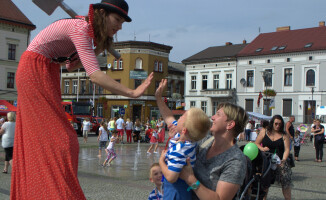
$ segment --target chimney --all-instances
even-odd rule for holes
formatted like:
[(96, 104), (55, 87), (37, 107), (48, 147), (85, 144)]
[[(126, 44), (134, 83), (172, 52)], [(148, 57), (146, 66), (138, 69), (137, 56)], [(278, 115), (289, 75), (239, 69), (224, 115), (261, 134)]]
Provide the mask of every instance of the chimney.
[(324, 27), (325, 25), (325, 21), (320, 21), (319, 23), (319, 27)]
[(276, 32), (287, 31), (288, 31), (290, 30), (290, 26), (285, 26), (283, 27), (277, 27)]
[(232, 43), (230, 42), (226, 42), (225, 45), (228, 46), (232, 45)]
[(243, 40), (243, 44), (246, 44), (248, 42), (245, 40)]

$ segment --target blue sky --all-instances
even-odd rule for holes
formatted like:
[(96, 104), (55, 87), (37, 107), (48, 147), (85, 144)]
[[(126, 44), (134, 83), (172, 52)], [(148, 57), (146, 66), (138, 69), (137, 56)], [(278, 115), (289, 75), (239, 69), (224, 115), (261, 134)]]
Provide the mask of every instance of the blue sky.
[[(259, 28), (261, 33), (274, 32), (278, 26), (291, 26), (291, 30), (314, 27), (318, 26), (318, 21), (326, 21), (325, 15), (326, 0), (261, 0), (203, 0), (199, 1), (189, 0), (127, 0), (129, 7), (129, 16), (133, 19), (132, 23), (123, 23), (123, 29), (118, 32), (118, 41), (134, 40), (135, 36), (137, 41), (148, 41), (168, 45), (173, 47), (170, 54), (170, 61), (179, 62), (209, 47), (225, 45), (225, 42), (231, 42), (234, 44), (242, 43), (244, 39), (250, 42), (259, 35)], [(51, 16), (47, 15), (29, 0), (12, 0), (31, 22), (37, 26), (37, 29), (32, 32), (32, 38), (36, 36), (38, 32), (54, 21), (63, 18), (69, 17), (61, 8), (57, 8)], [(101, 2), (99, 1), (84, 0), (65, 0), (64, 2), (68, 5), (80, 15), (87, 15), (89, 4)]]

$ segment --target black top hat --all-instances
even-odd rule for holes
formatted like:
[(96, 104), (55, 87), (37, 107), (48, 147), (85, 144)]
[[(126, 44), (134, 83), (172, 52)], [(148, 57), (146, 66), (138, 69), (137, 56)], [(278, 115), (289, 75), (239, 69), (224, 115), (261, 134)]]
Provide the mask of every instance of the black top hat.
[(124, 0), (102, 0), (101, 3), (94, 4), (93, 6), (94, 10), (96, 8), (102, 8), (108, 11), (114, 12), (122, 16), (127, 22), (131, 22), (132, 21), (130, 17), (128, 15), (128, 10), (129, 8), (127, 2)]

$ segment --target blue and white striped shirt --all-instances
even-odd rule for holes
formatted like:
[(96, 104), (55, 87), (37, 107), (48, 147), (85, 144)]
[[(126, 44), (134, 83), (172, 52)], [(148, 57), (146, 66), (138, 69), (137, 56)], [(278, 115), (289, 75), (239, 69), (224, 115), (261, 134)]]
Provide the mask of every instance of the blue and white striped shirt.
[[(178, 132), (174, 137), (174, 138), (170, 139), (169, 144), (169, 148), (166, 154), (166, 158), (165, 159), (169, 170), (176, 172), (181, 172), (182, 168), (187, 164), (186, 161), (187, 158), (190, 157), (190, 162), (193, 168), (196, 158), (196, 149), (197, 143), (188, 141), (180, 142), (176, 141), (179, 139), (180, 135)], [(171, 124), (176, 125), (178, 125), (177, 124), (176, 120)]]
[(162, 200), (163, 198), (163, 196), (157, 188), (152, 189), (154, 190), (149, 194), (148, 200)]

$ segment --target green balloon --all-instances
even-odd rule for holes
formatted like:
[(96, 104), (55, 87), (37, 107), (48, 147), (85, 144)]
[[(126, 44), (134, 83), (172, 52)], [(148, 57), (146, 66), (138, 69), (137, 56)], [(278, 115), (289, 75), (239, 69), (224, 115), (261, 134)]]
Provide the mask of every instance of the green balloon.
[(246, 144), (243, 151), (244, 154), (249, 157), (250, 160), (254, 160), (257, 157), (258, 153), (258, 148), (256, 144), (249, 142), (251, 143)]

